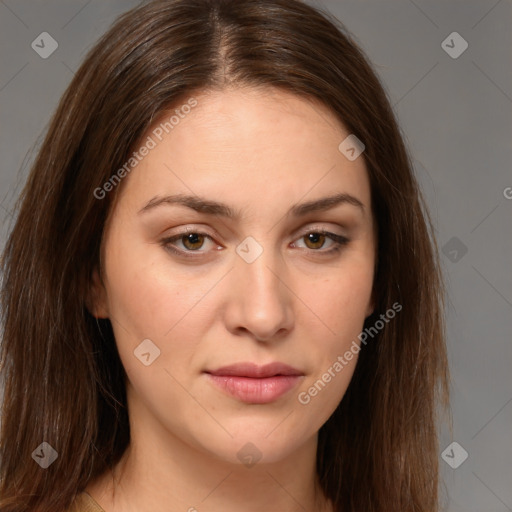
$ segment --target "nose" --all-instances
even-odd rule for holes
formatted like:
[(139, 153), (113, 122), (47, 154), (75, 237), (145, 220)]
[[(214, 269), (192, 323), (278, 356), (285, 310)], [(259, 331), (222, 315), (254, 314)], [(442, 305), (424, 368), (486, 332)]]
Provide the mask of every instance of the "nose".
[(255, 260), (250, 263), (237, 255), (234, 268), (230, 273), (229, 294), (228, 305), (225, 311), (225, 322), (229, 331), (235, 334), (248, 333), (257, 341), (266, 342), (276, 341), (292, 330), (293, 326), (293, 294), (289, 286), (286, 282), (286, 270), (283, 266), (280, 258), (269, 250), (264, 250)]

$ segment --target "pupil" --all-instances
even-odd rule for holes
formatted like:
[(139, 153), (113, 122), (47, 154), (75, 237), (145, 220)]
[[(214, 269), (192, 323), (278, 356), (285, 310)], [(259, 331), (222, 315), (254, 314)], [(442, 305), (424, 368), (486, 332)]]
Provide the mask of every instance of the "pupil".
[(184, 243), (189, 249), (193, 249), (197, 248), (197, 244), (201, 245), (202, 244), (201, 237), (203, 236), (196, 233), (190, 233), (185, 235), (184, 236)]
[(326, 236), (320, 233), (310, 233), (307, 235), (308, 241), (308, 242), (312, 244), (317, 248), (318, 248), (318, 244), (322, 245), (323, 244), (323, 240)]

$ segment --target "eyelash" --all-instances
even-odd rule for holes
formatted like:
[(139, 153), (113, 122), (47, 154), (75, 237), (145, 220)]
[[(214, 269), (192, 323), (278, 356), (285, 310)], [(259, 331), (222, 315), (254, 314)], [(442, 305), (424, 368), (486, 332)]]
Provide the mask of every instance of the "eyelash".
[[(342, 248), (347, 245), (350, 241), (347, 237), (343, 236), (324, 230), (309, 230), (298, 238), (299, 239), (303, 238), (310, 234), (317, 234), (324, 235), (333, 240), (334, 245), (331, 249), (324, 251), (317, 249), (309, 249), (309, 251), (320, 254), (323, 256), (328, 256), (333, 255), (341, 251)], [(167, 250), (179, 256), (182, 256), (188, 258), (196, 258), (200, 256), (191, 254), (194, 253), (202, 254), (200, 250), (194, 251), (190, 250), (184, 251), (176, 248), (171, 244), (189, 234), (197, 234), (213, 240), (211, 236), (206, 233), (198, 231), (189, 230), (161, 240), (161, 245)]]

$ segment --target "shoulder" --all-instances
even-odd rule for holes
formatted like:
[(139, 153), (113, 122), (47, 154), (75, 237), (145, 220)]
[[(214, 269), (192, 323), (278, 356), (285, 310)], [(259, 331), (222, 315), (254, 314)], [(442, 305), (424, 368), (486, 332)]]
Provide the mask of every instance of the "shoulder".
[(66, 512), (105, 512), (95, 500), (85, 491), (78, 494)]

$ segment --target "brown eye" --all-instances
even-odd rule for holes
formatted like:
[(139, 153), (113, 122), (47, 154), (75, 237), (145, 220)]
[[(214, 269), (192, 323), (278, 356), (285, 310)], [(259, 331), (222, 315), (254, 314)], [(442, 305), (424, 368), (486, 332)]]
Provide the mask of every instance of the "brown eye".
[(192, 231), (187, 231), (170, 237), (166, 238), (161, 241), (162, 246), (171, 252), (180, 256), (195, 257), (199, 257), (205, 254), (207, 251), (204, 246), (208, 244), (204, 243), (208, 241), (213, 245), (213, 240), (211, 236), (205, 233)]
[(306, 246), (311, 249), (320, 249), (324, 244), (326, 236), (322, 233), (312, 232), (313, 233), (309, 233), (303, 237), (306, 242)]
[(188, 249), (192, 250), (199, 249), (203, 246), (204, 242), (205, 236), (199, 233), (188, 233), (180, 237), (184, 246)]
[[(347, 245), (350, 241), (347, 237), (326, 231), (320, 230), (306, 232), (303, 236), (301, 236), (298, 240), (300, 244), (305, 243), (305, 247), (297, 246), (300, 248), (309, 250), (313, 253), (325, 256), (332, 255), (340, 251), (343, 247)], [(326, 241), (330, 242), (326, 249), (325, 247)]]

